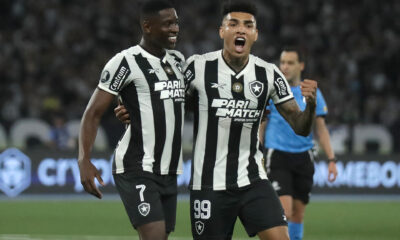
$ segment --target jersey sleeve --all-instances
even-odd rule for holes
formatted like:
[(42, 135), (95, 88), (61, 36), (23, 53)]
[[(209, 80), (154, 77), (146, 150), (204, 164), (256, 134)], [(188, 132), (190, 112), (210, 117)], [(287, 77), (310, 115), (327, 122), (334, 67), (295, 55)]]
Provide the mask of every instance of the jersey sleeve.
[(102, 71), (101, 76), (98, 87), (103, 90), (114, 95), (118, 95), (118, 93), (122, 90), (131, 74), (131, 70), (127, 61), (123, 53), (119, 53), (112, 58), (105, 66)]
[(271, 95), (270, 96), (273, 101), (275, 105), (281, 103), (282, 103), (293, 98), (293, 94), (291, 90), (290, 86), (285, 78), (279, 69), (274, 65), (273, 66), (273, 79)]
[(192, 94), (194, 87), (195, 73), (195, 56), (191, 56), (186, 62), (184, 66), (184, 73), (186, 88), (186, 93), (190, 95)]
[(317, 99), (316, 112), (316, 116), (326, 116), (328, 112), (328, 110), (326, 102), (322, 94), (322, 93), (318, 87), (317, 92), (317, 96), (316, 94)]

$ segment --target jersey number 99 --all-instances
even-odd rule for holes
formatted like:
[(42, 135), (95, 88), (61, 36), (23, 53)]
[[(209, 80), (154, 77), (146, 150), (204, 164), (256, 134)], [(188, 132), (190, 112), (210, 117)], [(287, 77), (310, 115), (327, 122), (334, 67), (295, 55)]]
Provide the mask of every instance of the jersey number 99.
[(195, 199), (193, 208), (194, 210), (194, 218), (197, 219), (209, 219), (211, 215), (211, 204), (209, 200), (205, 200), (199, 201), (201, 200), (196, 200)]

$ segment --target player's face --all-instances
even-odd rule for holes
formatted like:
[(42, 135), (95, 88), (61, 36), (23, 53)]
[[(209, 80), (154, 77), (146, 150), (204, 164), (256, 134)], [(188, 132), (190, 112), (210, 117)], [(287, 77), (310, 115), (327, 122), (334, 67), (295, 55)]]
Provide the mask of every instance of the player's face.
[(304, 68), (304, 62), (300, 62), (298, 56), (297, 52), (293, 51), (284, 51), (281, 53), (280, 60), (280, 69), (284, 75), (286, 79), (290, 82), (297, 78), (300, 78), (302, 72)]
[(258, 37), (258, 31), (256, 27), (256, 21), (253, 15), (248, 13), (240, 12), (232, 12), (226, 15), (220, 28), (220, 36), (224, 41), (224, 51), (226, 51), (233, 56), (238, 57), (246, 56), (250, 54), (251, 47)]
[(148, 31), (150, 38), (149, 40), (155, 45), (161, 48), (171, 49), (175, 48), (179, 31), (178, 18), (176, 11), (172, 8), (167, 9), (160, 10), (158, 16), (153, 17), (149, 22)]

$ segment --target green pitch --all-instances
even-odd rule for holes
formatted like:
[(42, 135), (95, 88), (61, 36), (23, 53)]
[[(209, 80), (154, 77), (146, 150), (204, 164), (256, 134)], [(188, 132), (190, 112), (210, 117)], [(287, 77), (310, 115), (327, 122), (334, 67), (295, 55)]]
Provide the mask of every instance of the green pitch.
[[(97, 201), (4, 201), (0, 201), (0, 240), (70, 240), (74, 239), (81, 240), (119, 240), (138, 239), (135, 232), (131, 227), (122, 205), (119, 201), (102, 201)], [(305, 240), (390, 240), (400, 239), (400, 202), (312, 202), (309, 206), (306, 214), (305, 231)], [(189, 208), (188, 201), (179, 202), (176, 231), (169, 238), (178, 240), (191, 239), (190, 229)], [(239, 221), (238, 221), (235, 228), (234, 239), (249, 239)]]

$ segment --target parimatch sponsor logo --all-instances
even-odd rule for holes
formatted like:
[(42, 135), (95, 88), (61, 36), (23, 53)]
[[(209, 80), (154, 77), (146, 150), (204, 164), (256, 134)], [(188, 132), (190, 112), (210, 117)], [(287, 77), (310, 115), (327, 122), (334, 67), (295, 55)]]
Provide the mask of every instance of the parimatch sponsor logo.
[(154, 91), (159, 91), (160, 93), (160, 99), (173, 99), (177, 102), (180, 101), (184, 101), (185, 95), (185, 88), (183, 83), (179, 80), (167, 80), (169, 81), (164, 81), (156, 82), (154, 86)]
[(254, 122), (258, 121), (262, 111), (257, 109), (253, 109), (249, 107), (251, 101), (247, 100), (224, 99), (214, 99), (211, 105), (211, 107), (217, 108), (216, 115), (218, 117), (227, 117), (231, 118), (236, 122)]

